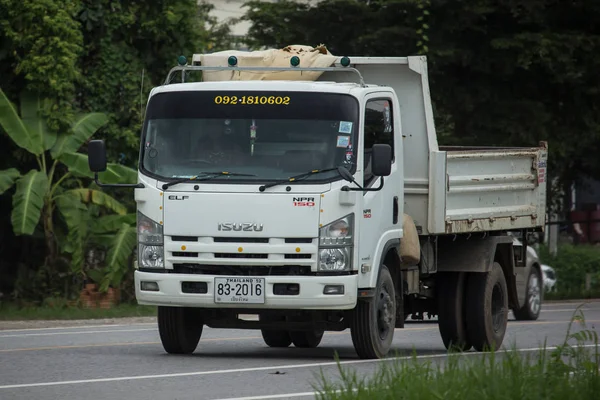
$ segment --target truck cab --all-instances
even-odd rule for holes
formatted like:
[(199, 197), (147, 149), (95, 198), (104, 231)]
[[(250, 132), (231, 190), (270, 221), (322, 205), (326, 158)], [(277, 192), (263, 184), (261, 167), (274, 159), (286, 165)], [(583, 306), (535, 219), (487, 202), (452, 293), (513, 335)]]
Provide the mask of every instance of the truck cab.
[[(523, 262), (507, 232), (543, 228), (545, 182), (539, 179), (540, 167), (546, 156), (546, 147), (515, 149), (440, 149), (437, 144), (424, 57), (389, 58), (310, 56), (288, 51), (277, 55), (289, 65), (256, 64), (255, 53), (228, 52), (194, 56), (192, 66), (186, 62), (171, 71), (165, 83), (150, 92), (142, 129), (138, 181), (134, 186), (138, 217), (138, 255), (134, 281), (138, 303), (158, 306), (158, 325), (163, 346), (168, 353), (192, 353), (198, 345), (203, 327), (260, 329), (266, 344), (273, 347), (317, 347), (326, 330), (342, 331), (350, 327), (355, 350), (361, 358), (381, 358), (389, 352), (395, 328), (403, 328), (406, 315), (424, 312), (438, 316), (442, 338), (447, 347), (476, 348), (499, 346), (504, 335), (508, 306), (524, 314), (532, 294), (526, 288), (536, 269)], [(107, 166), (103, 140), (90, 143), (90, 169), (98, 174)], [(202, 71), (203, 82), (185, 82), (185, 72)], [(463, 311), (470, 298), (480, 307)], [(180, 70), (182, 83), (169, 83)], [(535, 310), (523, 319), (536, 319), (540, 310)], [(500, 289), (486, 292), (490, 280)]]

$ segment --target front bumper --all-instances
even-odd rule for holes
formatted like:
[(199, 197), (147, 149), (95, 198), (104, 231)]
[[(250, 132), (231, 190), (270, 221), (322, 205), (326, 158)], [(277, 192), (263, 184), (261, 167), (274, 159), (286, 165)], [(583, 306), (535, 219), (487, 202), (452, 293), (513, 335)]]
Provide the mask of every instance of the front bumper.
[[(153, 273), (136, 270), (134, 274), (136, 298), (139, 304), (148, 305), (179, 306), (206, 308), (233, 308), (274, 309), (342, 310), (354, 308), (357, 301), (358, 279), (357, 275), (332, 276), (260, 276), (266, 280), (265, 304), (223, 304), (214, 302), (214, 275), (185, 274)], [(297, 283), (300, 287), (300, 293), (296, 295), (273, 295), (273, 285), (277, 283)], [(183, 293), (182, 288), (182, 282), (207, 282), (207, 293)], [(340, 295), (323, 294), (324, 285), (344, 285), (344, 294)], [(160, 291), (141, 291), (140, 286), (140, 281), (150, 281), (158, 283)]]

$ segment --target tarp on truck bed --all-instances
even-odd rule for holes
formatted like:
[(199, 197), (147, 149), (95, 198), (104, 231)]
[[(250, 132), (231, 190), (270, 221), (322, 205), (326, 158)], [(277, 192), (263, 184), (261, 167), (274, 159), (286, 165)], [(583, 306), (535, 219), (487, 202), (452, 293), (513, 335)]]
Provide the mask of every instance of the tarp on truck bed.
[[(244, 67), (291, 67), (290, 60), (293, 56), (299, 56), (301, 67), (331, 67), (338, 57), (331, 54), (323, 44), (316, 47), (302, 45), (292, 45), (279, 49), (271, 49), (255, 51), (226, 50), (209, 54), (197, 54), (193, 56), (193, 64), (212, 67), (219, 66), (227, 67), (229, 56), (236, 56), (238, 61), (237, 66)], [(294, 80), (315, 81), (321, 76), (322, 72), (294, 71), (203, 71), (203, 81), (272, 80)]]

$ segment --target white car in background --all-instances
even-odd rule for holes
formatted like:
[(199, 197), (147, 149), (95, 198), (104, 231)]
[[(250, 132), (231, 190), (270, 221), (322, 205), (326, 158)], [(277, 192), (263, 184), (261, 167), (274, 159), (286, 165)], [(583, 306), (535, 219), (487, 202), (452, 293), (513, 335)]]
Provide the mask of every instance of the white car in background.
[(543, 264), (541, 264), (542, 273), (543, 277), (543, 282), (545, 291), (549, 291), (548, 292), (557, 290), (556, 289), (556, 277), (555, 270), (551, 267), (547, 265)]
[[(543, 271), (541, 267), (541, 263), (535, 250), (531, 246), (527, 246), (526, 253), (526, 264), (522, 271), (516, 274), (518, 296), (524, 298), (525, 302), (522, 308), (518, 309), (512, 309), (514, 317), (518, 320), (535, 320), (539, 317), (541, 310), (543, 298), (544, 286)], [(513, 245), (516, 251), (521, 251), (516, 248), (523, 246), (522, 242), (517, 238), (513, 236)]]
[[(542, 275), (543, 285), (544, 291), (548, 292), (556, 290), (556, 275), (555, 271), (551, 266), (544, 264), (540, 264)], [(528, 256), (535, 260), (539, 261), (537, 253), (532, 247), (528, 246), (527, 250)], [(515, 240), (521, 245), (521, 242), (516, 239)]]

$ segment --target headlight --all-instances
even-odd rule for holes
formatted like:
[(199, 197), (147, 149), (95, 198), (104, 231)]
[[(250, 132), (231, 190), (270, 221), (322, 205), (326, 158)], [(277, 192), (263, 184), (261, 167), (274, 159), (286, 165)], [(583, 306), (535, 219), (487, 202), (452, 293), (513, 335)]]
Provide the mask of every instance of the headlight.
[(320, 246), (335, 246), (352, 245), (353, 243), (354, 214), (350, 214), (325, 226), (320, 229), (320, 238), (319, 242)]
[(152, 220), (146, 216), (139, 212), (138, 211), (137, 216), (138, 248), (138, 262), (139, 268), (164, 268), (164, 251), (163, 226)]
[(320, 229), (319, 250), (319, 258), (318, 269), (321, 271), (341, 271), (350, 270), (352, 266), (354, 214), (350, 214), (325, 226)]
[(347, 247), (343, 247), (339, 248), (324, 248), (319, 250), (319, 270), (324, 271), (340, 271), (349, 270), (351, 267), (351, 248)]

